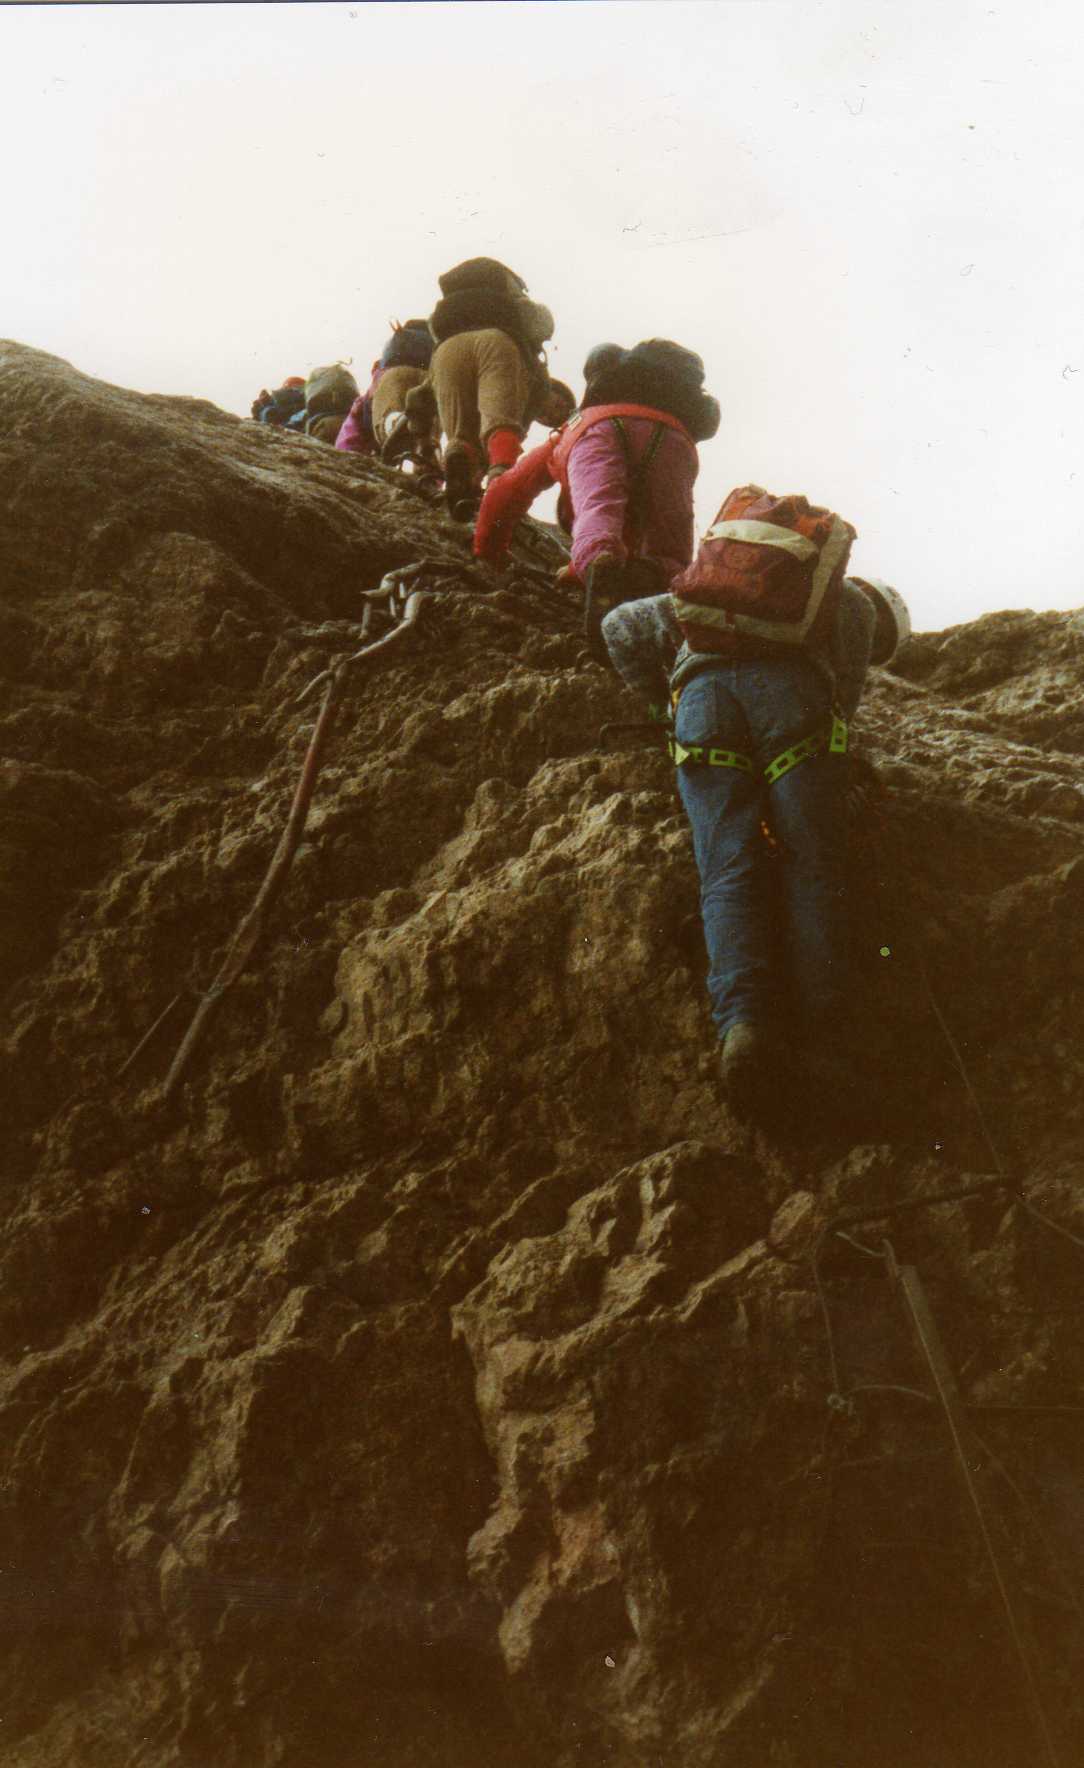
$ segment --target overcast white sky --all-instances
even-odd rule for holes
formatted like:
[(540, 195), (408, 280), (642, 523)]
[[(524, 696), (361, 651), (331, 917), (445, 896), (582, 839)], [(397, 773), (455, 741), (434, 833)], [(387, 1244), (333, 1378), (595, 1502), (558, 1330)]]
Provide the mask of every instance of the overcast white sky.
[(594, 342), (668, 335), (700, 351), (724, 413), (718, 438), (703, 448), (697, 513), (705, 526), (728, 488), (751, 479), (831, 505), (858, 528), (853, 568), (897, 582), (927, 630), (1003, 607), (1066, 608), (1084, 603), (1080, 513), (1084, 482), (1084, 15), (1079, 0), (876, 4), (868, 0), (540, 0), (536, 3), (376, 4), (0, 6), (0, 147), (6, 172), (0, 330), (125, 387), (204, 396), (245, 415), (255, 391), (320, 362), (350, 356), (361, 379), (396, 317), (430, 312), (438, 273), (465, 256), (488, 251), (513, 264), (558, 318), (550, 366), (580, 390), (582, 358)]

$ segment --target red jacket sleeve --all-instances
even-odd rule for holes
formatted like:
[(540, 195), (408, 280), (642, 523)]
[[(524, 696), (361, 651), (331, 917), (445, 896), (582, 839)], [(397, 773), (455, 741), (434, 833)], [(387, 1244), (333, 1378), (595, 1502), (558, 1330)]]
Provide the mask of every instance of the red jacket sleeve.
[(556, 434), (539, 447), (522, 456), (513, 467), (493, 481), (485, 492), (476, 523), (473, 547), (474, 556), (495, 564), (504, 563), (516, 524), (527, 514), (533, 500), (555, 480), (549, 467), (557, 440)]

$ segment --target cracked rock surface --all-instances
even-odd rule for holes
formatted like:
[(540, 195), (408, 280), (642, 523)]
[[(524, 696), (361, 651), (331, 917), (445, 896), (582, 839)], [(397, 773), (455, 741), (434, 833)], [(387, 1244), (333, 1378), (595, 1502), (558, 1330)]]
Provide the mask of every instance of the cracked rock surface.
[[(798, 1111), (799, 1074), (781, 1073), (779, 1122), (755, 1133), (730, 1117), (717, 1092), (692, 852), (665, 755), (619, 724), (640, 716), (615, 679), (583, 658), (572, 601), (529, 574), (558, 556), (538, 535), (507, 582), (470, 566), (468, 539), (399, 474), (186, 400), (124, 392), (21, 345), (0, 344), (0, 854), (4, 1231), (0, 1246), (0, 1768), (1012, 1768), (1045, 1760), (962, 1503), (942, 1412), (882, 1253), (917, 1271), (966, 1408), (993, 1532), (1058, 1760), (1082, 1759), (1084, 1135), (1084, 615), (1008, 612), (914, 640), (891, 671), (875, 671), (856, 729), (878, 783), (852, 831), (857, 1082), (851, 1097)], [(413, 641), (349, 681), (300, 848), (255, 959), (224, 998), (176, 1096), (160, 1094), (172, 1054), (268, 869), (317, 715), (300, 690), (360, 641), (361, 597), (393, 569), (425, 557), (445, 573)], [(975, 1189), (975, 1197), (901, 1213), (899, 1205)]]

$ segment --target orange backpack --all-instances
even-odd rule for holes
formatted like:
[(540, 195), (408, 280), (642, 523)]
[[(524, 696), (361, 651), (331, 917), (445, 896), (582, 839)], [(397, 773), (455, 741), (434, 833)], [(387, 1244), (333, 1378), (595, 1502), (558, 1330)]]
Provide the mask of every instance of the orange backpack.
[(778, 497), (753, 484), (733, 490), (725, 499), (712, 526), (707, 530), (693, 563), (670, 584), (680, 628), (692, 649), (737, 657), (777, 645), (790, 648), (822, 645), (831, 636), (855, 529), (829, 510), (811, 505), (803, 495)]

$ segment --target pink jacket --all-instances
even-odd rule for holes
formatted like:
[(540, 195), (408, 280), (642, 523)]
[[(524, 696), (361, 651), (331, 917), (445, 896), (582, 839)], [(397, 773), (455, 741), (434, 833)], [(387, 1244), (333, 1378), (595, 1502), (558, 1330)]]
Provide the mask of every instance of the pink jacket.
[[(631, 551), (657, 559), (672, 578), (692, 560), (694, 535), (692, 492), (699, 464), (694, 444), (682, 425), (670, 415), (640, 406), (589, 408), (494, 482), (485, 493), (475, 532), (474, 555), (499, 563), (505, 558), (514, 528), (538, 494), (554, 481), (562, 485), (562, 503), (571, 520), (573, 569), (581, 580), (589, 565), (603, 555), (624, 561)], [(648, 469), (644, 487), (642, 530), (633, 534), (627, 509), (628, 467), (621, 439), (609, 417), (619, 416), (629, 442), (634, 465), (649, 445), (658, 424), (664, 426), (660, 443)]]
[(376, 445), (372, 430), (371, 415), (372, 395), (383, 371), (378, 361), (373, 364), (372, 376), (369, 388), (355, 399), (340, 429), (334, 445), (336, 449), (365, 455), (376, 453)]

